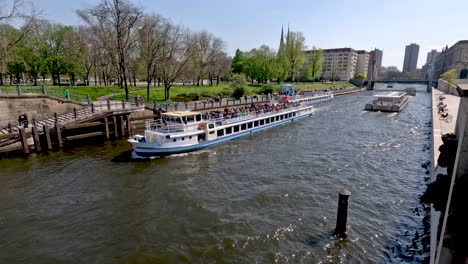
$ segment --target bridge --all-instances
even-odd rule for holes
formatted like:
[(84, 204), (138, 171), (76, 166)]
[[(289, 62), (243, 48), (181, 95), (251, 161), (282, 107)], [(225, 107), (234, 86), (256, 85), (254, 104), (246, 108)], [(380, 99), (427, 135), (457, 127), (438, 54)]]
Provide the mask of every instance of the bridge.
[(409, 79), (411, 80), (405, 79), (397, 79), (387, 80), (383, 79), (385, 80), (373, 80), (369, 82), (366, 85), (368, 90), (374, 90), (374, 87), (375, 83), (392, 83), (411, 84), (420, 84), (427, 85), (427, 91), (431, 91), (432, 86), (436, 87), (437, 85), (437, 80), (427, 80)]

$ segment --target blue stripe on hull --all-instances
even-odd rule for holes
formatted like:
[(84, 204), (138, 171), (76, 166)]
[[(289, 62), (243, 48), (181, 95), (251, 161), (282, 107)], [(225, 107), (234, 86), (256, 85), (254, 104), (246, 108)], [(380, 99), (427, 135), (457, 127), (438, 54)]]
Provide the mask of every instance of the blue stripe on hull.
[[(196, 151), (210, 147), (221, 143), (239, 138), (250, 134), (259, 132), (263, 130), (281, 125), (305, 118), (312, 115), (312, 113), (303, 115), (291, 118), (276, 122), (272, 124), (264, 125), (261, 127), (256, 128), (252, 128), (247, 130), (230, 135), (221, 136), (214, 140), (204, 141), (195, 145), (183, 147), (165, 148), (140, 147), (136, 147), (135, 152), (138, 156), (146, 157), (157, 156), (166, 156), (174, 154), (178, 154)], [(144, 152), (138, 151), (138, 149), (152, 151), (150, 152)]]

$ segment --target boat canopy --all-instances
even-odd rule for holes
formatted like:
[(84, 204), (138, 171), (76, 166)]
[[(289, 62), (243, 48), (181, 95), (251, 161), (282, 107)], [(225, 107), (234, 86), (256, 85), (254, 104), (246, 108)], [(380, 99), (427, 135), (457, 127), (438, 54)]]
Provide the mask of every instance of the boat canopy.
[(374, 97), (383, 98), (401, 98), (406, 95), (406, 92), (398, 91), (394, 91), (396, 92), (386, 92), (374, 95)]
[(189, 111), (172, 111), (174, 112), (170, 112), (162, 113), (162, 115), (166, 116), (179, 117), (190, 116), (199, 115), (197, 114), (201, 115), (201, 112)]

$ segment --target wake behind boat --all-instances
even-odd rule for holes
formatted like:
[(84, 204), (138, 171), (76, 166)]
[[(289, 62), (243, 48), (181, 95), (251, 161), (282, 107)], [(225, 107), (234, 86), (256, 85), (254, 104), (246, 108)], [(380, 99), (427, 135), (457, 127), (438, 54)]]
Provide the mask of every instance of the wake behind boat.
[(273, 100), (268, 104), (253, 105), (234, 108), (226, 108), (222, 111), (213, 111), (206, 113), (191, 111), (179, 111), (162, 113), (159, 120), (146, 123), (145, 135), (136, 135), (128, 140), (131, 144), (136, 154), (140, 156), (163, 156), (194, 151), (202, 149), (256, 132), (307, 117), (313, 115), (313, 104), (328, 101), (333, 98), (333, 94), (325, 93), (308, 97), (304, 96), (283, 96)]

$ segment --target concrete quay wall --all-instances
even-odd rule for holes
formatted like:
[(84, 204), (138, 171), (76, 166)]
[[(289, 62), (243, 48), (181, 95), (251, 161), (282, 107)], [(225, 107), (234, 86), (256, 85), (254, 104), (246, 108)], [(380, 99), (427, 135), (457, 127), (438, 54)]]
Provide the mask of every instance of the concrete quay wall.
[(52, 118), (55, 111), (59, 114), (70, 112), (75, 108), (79, 110), (83, 109), (85, 106), (81, 104), (68, 101), (64, 101), (46, 96), (39, 95), (37, 96), (0, 96), (0, 127), (6, 127), (10, 121), (12, 125), (17, 125), (18, 111), (26, 113), (30, 122), (35, 114), (37, 120)]

